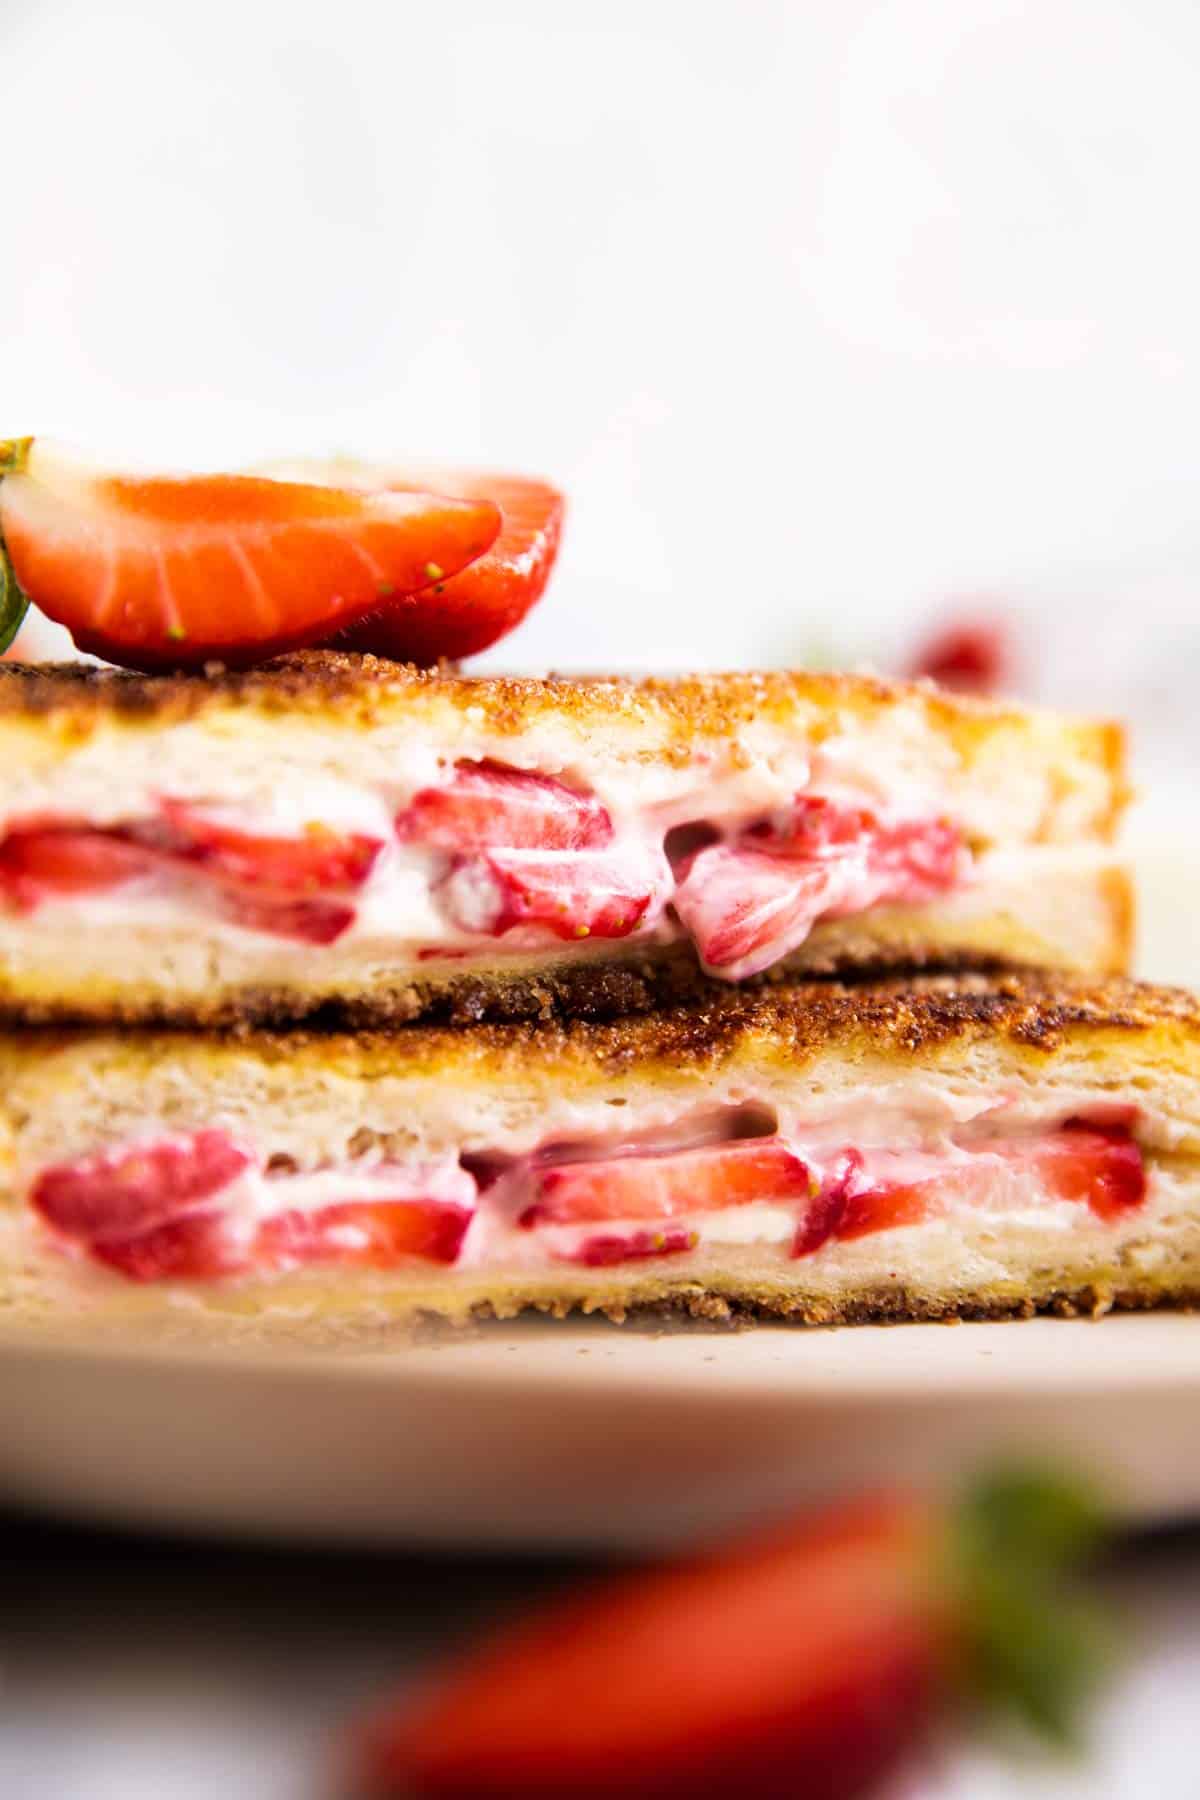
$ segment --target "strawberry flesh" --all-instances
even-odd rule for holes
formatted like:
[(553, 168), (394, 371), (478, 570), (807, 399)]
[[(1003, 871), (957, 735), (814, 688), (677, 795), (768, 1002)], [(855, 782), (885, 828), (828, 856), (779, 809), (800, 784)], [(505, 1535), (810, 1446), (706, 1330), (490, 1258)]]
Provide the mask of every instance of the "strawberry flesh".
[(813, 1254), (831, 1240), (848, 1241), (881, 1231), (922, 1222), (929, 1215), (930, 1201), (940, 1183), (907, 1184), (873, 1181), (864, 1175), (863, 1158), (851, 1149), (835, 1158), (813, 1203), (799, 1225), (792, 1247), (792, 1257), (801, 1258)]
[(116, 833), (79, 826), (11, 830), (0, 842), (0, 893), (21, 911), (32, 911), (43, 900), (111, 889), (152, 872), (159, 860), (153, 851)]
[(383, 848), (382, 840), (360, 833), (341, 833), (315, 823), (308, 827), (302, 837), (246, 833), (209, 818), (189, 803), (167, 799), (160, 804), (175, 854), (224, 880), (288, 893), (361, 888)]
[(456, 859), (437, 891), (450, 919), (462, 930), (498, 937), (518, 926), (537, 926), (566, 941), (595, 937), (609, 939), (626, 937), (642, 923), (657, 895), (663, 891), (666, 869), (660, 858), (634, 847), (625, 850), (571, 851), (501, 850)]
[(522, 1226), (678, 1217), (765, 1200), (776, 1201), (811, 1197), (817, 1180), (809, 1164), (778, 1138), (744, 1139), (672, 1154), (619, 1156), (599, 1161), (577, 1161), (534, 1172), (534, 1197), (519, 1219)]
[(250, 1271), (276, 1271), (311, 1264), (347, 1264), (385, 1268), (413, 1259), (450, 1264), (457, 1259), (474, 1207), (462, 1201), (433, 1198), (421, 1192), (421, 1179), (397, 1174), (395, 1194), (276, 1213), (245, 1230), (234, 1228), (217, 1199), (253, 1162), (223, 1131), (211, 1129), (47, 1168), (39, 1177), (30, 1196), (32, 1207), (60, 1239), (86, 1250), (94, 1259), (140, 1282), (166, 1278), (201, 1279)]
[(459, 854), (492, 849), (536, 849), (557, 851), (600, 848), (610, 843), (614, 832), (608, 812), (594, 796), (577, 792), (558, 780), (489, 761), (460, 763), (450, 784), (420, 790), (395, 822), (399, 839)]
[(1112, 1222), (1143, 1204), (1147, 1191), (1147, 1174), (1141, 1151), (1125, 1128), (1071, 1121), (1058, 1133), (1045, 1139), (1038, 1147), (1035, 1160), (1038, 1173), (1052, 1193), (1062, 1199), (1085, 1202), (1098, 1217)]
[(822, 913), (828, 911), (837, 888), (830, 869), (788, 862), (774, 855), (718, 843), (696, 854), (673, 896), (674, 911), (695, 944), (700, 959), (708, 971), (735, 980), (759, 973), (775, 964), (803, 942)]
[(743, 830), (734, 841), (707, 845), (682, 862), (672, 904), (707, 970), (735, 981), (764, 971), (800, 946), (819, 918), (857, 912), (881, 901), (915, 903), (949, 890), (959, 878), (964, 854), (960, 832), (944, 818), (884, 824), (866, 809), (841, 807), (821, 796), (800, 795), (784, 817), (761, 821)]
[(831, 1162), (819, 1192), (799, 1224), (791, 1252), (796, 1258), (811, 1255), (830, 1240), (849, 1241), (881, 1231), (919, 1223), (935, 1215), (949, 1197), (969, 1202), (997, 1162), (1042, 1188), (1047, 1199), (1085, 1203), (1098, 1217), (1112, 1222), (1144, 1203), (1148, 1183), (1141, 1149), (1122, 1126), (1102, 1127), (1071, 1121), (1025, 1145), (1002, 1141), (977, 1143), (971, 1160), (949, 1164), (944, 1172), (916, 1182), (891, 1182), (867, 1175), (859, 1152), (847, 1149)]
[[(326, 641), (379, 606), (381, 595), (406, 594), (411, 611), (421, 615), (420, 592), (466, 567), (492, 546), (502, 526), (500, 510), (484, 495), (450, 498), (424, 493), (358, 489), (234, 474), (150, 478), (101, 473), (40, 439), (33, 439), (0, 484), (0, 526), (20, 587), (46, 615), (69, 628), (78, 647), (133, 669), (199, 668), (214, 657), (231, 666), (249, 666), (286, 650)], [(437, 640), (437, 605), (426, 621), (433, 658), (452, 647)]]
[(11, 829), (0, 842), (0, 893), (21, 910), (31, 910), (44, 900), (101, 891), (142, 876), (184, 874), (205, 882), (224, 916), (247, 928), (318, 944), (335, 942), (355, 919), (355, 906), (336, 895), (362, 887), (384, 845), (374, 837), (315, 829), (298, 838), (244, 833), (213, 821), (188, 804), (167, 799), (158, 818), (133, 825), (101, 829), (49, 823)]
[(588, 1238), (563, 1259), (591, 1267), (605, 1267), (632, 1260), (641, 1260), (689, 1252), (700, 1242), (696, 1232), (680, 1228), (668, 1228), (659, 1230), (642, 1230), (625, 1234), (597, 1234)]
[(355, 920), (356, 911), (352, 904), (335, 899), (280, 896), (256, 893), (228, 885), (217, 890), (221, 909), (230, 921), (246, 929), (319, 945), (328, 945), (339, 939)]
[(346, 632), (340, 641), (352, 649), (424, 664), (476, 654), (513, 630), (543, 593), (556, 560), (565, 509), (563, 495), (547, 483), (532, 478), (456, 470), (374, 470), (362, 469), (365, 485), (398, 491), (415, 489), (493, 503), (500, 508), (501, 528), (491, 547), (465, 569), (425, 589), (417, 604), (398, 598), (385, 601), (359, 625)]
[(138, 1236), (180, 1218), (232, 1183), (251, 1164), (251, 1157), (222, 1130), (208, 1129), (187, 1135), (162, 1139), (49, 1167), (41, 1172), (31, 1193), (31, 1204), (43, 1219), (64, 1237), (93, 1244)]
[(256, 1237), (253, 1260), (259, 1266), (284, 1268), (317, 1262), (388, 1268), (412, 1258), (446, 1264), (455, 1263), (473, 1213), (470, 1207), (446, 1201), (400, 1198), (396, 1200), (350, 1201), (311, 1211), (289, 1211), (265, 1220)]
[(247, 1272), (251, 1264), (244, 1241), (230, 1231), (226, 1217), (218, 1208), (172, 1218), (138, 1235), (88, 1241), (86, 1248), (93, 1259), (139, 1283), (163, 1280), (211, 1280)]

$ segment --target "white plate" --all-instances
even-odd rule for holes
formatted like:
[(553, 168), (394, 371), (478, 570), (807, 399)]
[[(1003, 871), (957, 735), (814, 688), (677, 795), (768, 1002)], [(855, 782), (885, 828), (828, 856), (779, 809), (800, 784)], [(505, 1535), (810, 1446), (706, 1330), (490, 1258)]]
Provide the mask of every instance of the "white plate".
[(765, 1326), (736, 1333), (689, 1327), (662, 1332), (590, 1322), (529, 1321), (484, 1327), (462, 1340), (353, 1355), (271, 1355), (7, 1341), (0, 1350), (0, 1489), (19, 1503), (142, 1525), (357, 1542), (644, 1548), (712, 1530), (847, 1486), (892, 1479), (949, 1480), (1000, 1455), (1048, 1456), (1090, 1466), (1110, 1483), (1130, 1517), (1163, 1519), (1200, 1511), (1200, 1318), (1161, 1314), (1079, 1321), (811, 1330)]

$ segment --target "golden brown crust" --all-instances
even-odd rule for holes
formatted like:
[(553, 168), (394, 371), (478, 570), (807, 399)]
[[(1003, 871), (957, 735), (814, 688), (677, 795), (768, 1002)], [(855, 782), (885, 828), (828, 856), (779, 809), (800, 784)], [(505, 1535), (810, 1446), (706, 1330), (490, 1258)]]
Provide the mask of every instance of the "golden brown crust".
[[(903, 682), (870, 675), (809, 671), (771, 671), (638, 679), (598, 676), (529, 678), (461, 675), (449, 669), (426, 670), (366, 655), (320, 650), (293, 653), (247, 671), (229, 671), (217, 663), (196, 674), (146, 675), (74, 664), (0, 666), (0, 718), (48, 719), (75, 734), (107, 719), (157, 726), (177, 723), (213, 710), (326, 717), (364, 728), (403, 709), (419, 712), (434, 703), (476, 709), (490, 731), (515, 736), (550, 714), (584, 726), (602, 722), (652, 726), (675, 738), (683, 755), (695, 737), (727, 737), (752, 720), (788, 720), (798, 707), (834, 714), (844, 710), (875, 714), (902, 702), (919, 708), (932, 728), (950, 737), (960, 750), (999, 727), (1020, 729), (1032, 715), (1020, 707), (950, 693), (927, 682)], [(1123, 739), (1120, 727), (1110, 722), (1062, 721), (1114, 778), (1114, 806), (1122, 804)]]
[[(195, 999), (175, 999), (154, 985), (114, 987), (93, 995), (80, 991), (66, 996), (0, 991), (0, 1029), (49, 1025), (126, 1026), (246, 1033), (261, 1029), (280, 1031), (292, 1024), (328, 1034), (351, 1029), (379, 1032), (417, 1024), (471, 1026), (579, 1020), (598, 1022), (642, 1015), (700, 999), (713, 991), (714, 983), (704, 976), (689, 946), (668, 946), (627, 959), (550, 963), (538, 970), (457, 975), (438, 981), (420, 977), (387, 983), (336, 1000), (288, 987), (248, 986)], [(848, 955), (824, 960), (817, 973), (862, 981), (893, 977), (904, 967), (913, 972), (977, 973), (995, 971), (1013, 960), (969, 951), (948, 955), (944, 947), (931, 944), (901, 957)], [(747, 991), (789, 980), (787, 972), (778, 968), (740, 984)]]
[(626, 1307), (614, 1299), (605, 1304), (555, 1304), (539, 1299), (517, 1300), (498, 1309), (484, 1302), (472, 1310), (472, 1317), (480, 1321), (511, 1318), (523, 1311), (538, 1311), (562, 1318), (576, 1311), (608, 1317), (615, 1324), (674, 1318), (728, 1325), (780, 1322), (811, 1328), (877, 1324), (981, 1322), (1032, 1318), (1040, 1314), (1098, 1319), (1113, 1311), (1167, 1309), (1200, 1310), (1200, 1281), (1191, 1279), (1177, 1286), (1122, 1281), (1116, 1284), (1103, 1280), (1068, 1285), (1052, 1278), (1021, 1295), (992, 1296), (984, 1292), (938, 1296), (905, 1287), (866, 1291), (836, 1300), (767, 1292), (726, 1296), (708, 1290), (682, 1293)]
[[(208, 1036), (214, 1051), (231, 1044), (271, 1062), (312, 1062), (358, 1078), (407, 1069), (469, 1079), (550, 1066), (568, 1072), (652, 1071), (656, 1067), (712, 1069), (745, 1052), (761, 1048), (797, 1067), (822, 1054), (878, 1055), (896, 1059), (918, 1058), (985, 1040), (1003, 1042), (1026, 1054), (1048, 1054), (1084, 1036), (1166, 1040), (1187, 1056), (1200, 1055), (1200, 1001), (1185, 991), (1116, 978), (1098, 981), (1029, 973), (926, 976), (869, 983), (826, 981), (775, 983), (745, 990), (701, 982), (670, 1008), (612, 1020), (542, 1018), (503, 1024), (480, 1022), (467, 1031), (454, 1026), (409, 1025), (398, 1031), (248, 1028), (240, 1033)], [(20, 1059), (97, 1035), (84, 1028), (34, 1026), (0, 1035), (4, 1055)], [(110, 1039), (130, 1060), (169, 1057), (178, 1043), (169, 1032)]]
[(1041, 1315), (1098, 1320), (1113, 1311), (1200, 1310), (1200, 1274), (1193, 1258), (1171, 1276), (1146, 1279), (1116, 1265), (1085, 1275), (1050, 1269), (1029, 1283), (1001, 1292), (981, 1287), (942, 1292), (905, 1283), (860, 1287), (837, 1296), (784, 1290), (777, 1284), (649, 1280), (582, 1293), (556, 1293), (545, 1283), (526, 1289), (510, 1282), (497, 1298), (456, 1299), (452, 1283), (444, 1283), (444, 1305), (427, 1296), (413, 1305), (398, 1289), (389, 1305), (343, 1300), (342, 1305), (279, 1305), (267, 1282), (233, 1303), (191, 1289), (192, 1306), (182, 1310), (154, 1288), (114, 1284), (108, 1296), (66, 1316), (56, 1288), (43, 1294), (23, 1281), (7, 1312), (0, 1338), (26, 1340), (39, 1333), (86, 1342), (98, 1330), (109, 1343), (118, 1332), (130, 1342), (153, 1342), (159, 1349), (172, 1343), (301, 1346), (310, 1350), (379, 1348), (425, 1336), (483, 1329), (533, 1313), (564, 1319), (579, 1314), (633, 1327), (676, 1324), (704, 1328), (773, 1323), (809, 1329), (862, 1325), (926, 1323), (955, 1324), (1032, 1318)]

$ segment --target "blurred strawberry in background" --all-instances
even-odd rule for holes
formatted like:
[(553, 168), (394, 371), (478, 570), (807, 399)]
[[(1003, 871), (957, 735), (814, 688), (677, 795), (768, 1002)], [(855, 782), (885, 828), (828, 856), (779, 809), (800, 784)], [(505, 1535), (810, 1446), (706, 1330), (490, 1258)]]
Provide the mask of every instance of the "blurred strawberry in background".
[(915, 677), (927, 677), (952, 690), (987, 696), (1014, 691), (1018, 684), (1019, 670), (1014, 628), (998, 611), (950, 612), (919, 645), (903, 673)]
[(706, 1800), (741, 1790), (758, 1800), (857, 1800), (899, 1769), (941, 1716), (970, 1698), (1003, 1705), (1054, 1738), (1065, 1739), (1097, 1667), (1092, 1617), (1059, 1590), (1062, 1570), (1096, 1547), (1103, 1529), (1093, 1499), (1074, 1484), (1033, 1472), (1012, 1472), (986, 1481), (953, 1506), (898, 1492), (855, 1500), (702, 1559), (632, 1575), (554, 1605), (501, 1633), (367, 1723), (355, 1743), (355, 1769), (368, 1794), (470, 1800), (619, 1795), (625, 1800)]

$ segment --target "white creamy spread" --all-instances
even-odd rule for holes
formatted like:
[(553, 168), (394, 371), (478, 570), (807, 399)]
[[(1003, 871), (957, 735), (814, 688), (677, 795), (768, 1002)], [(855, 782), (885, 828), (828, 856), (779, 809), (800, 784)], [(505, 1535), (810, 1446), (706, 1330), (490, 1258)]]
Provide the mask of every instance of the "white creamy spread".
[[(473, 951), (502, 956), (548, 946), (569, 955), (573, 944), (541, 925), (516, 926), (498, 937), (486, 929), (495, 891), (478, 858), (452, 875), (454, 906), (443, 904), (438, 889), (449, 873), (452, 859), (444, 852), (397, 841), (393, 822), (422, 788), (445, 786), (454, 775), (433, 756), (411, 758), (401, 778), (374, 789), (322, 776), (300, 781), (281, 778), (266, 790), (236, 799), (198, 790), (170, 794), (205, 821), (253, 837), (302, 838), (316, 824), (336, 834), (367, 836), (382, 846), (365, 882), (357, 888), (324, 892), (354, 909), (352, 921), (335, 941), (341, 950), (385, 953), (435, 965), (441, 952), (452, 962)], [(789, 806), (801, 791), (873, 808), (882, 825), (903, 818), (938, 816), (935, 797), (905, 782), (902, 792), (888, 796), (887, 783), (840, 771), (820, 787), (811, 785), (808, 755), (797, 752), (706, 776), (702, 767), (648, 766), (631, 783), (628, 770), (606, 770), (587, 788), (607, 809), (613, 825), (612, 854), (632, 851), (653, 894), (641, 922), (622, 941), (664, 943), (685, 935), (667, 908), (672, 883), (660, 849), (669, 830), (702, 820), (730, 833)], [(286, 954), (291, 942), (282, 933), (259, 931), (224, 915), (206, 879), (173, 865), (102, 891), (44, 895), (37, 905), (77, 931), (101, 931), (132, 923), (166, 932), (202, 923), (207, 939), (251, 949), (268, 938)], [(878, 880), (863, 867), (860, 879), (849, 879), (835, 909), (839, 914), (863, 910), (879, 899)], [(64, 794), (55, 808), (57, 815), (103, 829), (131, 821), (101, 805), (80, 816)], [(314, 946), (301, 940), (293, 946), (298, 966), (312, 957)], [(157, 800), (147, 800), (146, 818), (156, 817)], [(960, 886), (969, 886), (972, 872), (965, 865)]]
[[(908, 1116), (884, 1103), (873, 1115), (848, 1109), (803, 1123), (797, 1117), (773, 1132), (770, 1112), (757, 1106), (705, 1107), (651, 1131), (626, 1130), (576, 1141), (548, 1140), (508, 1161), (498, 1147), (490, 1180), (481, 1162), (464, 1167), (453, 1153), (434, 1161), (385, 1159), (382, 1154), (306, 1171), (249, 1151), (251, 1163), (201, 1205), (221, 1212), (233, 1239), (250, 1247), (264, 1222), (290, 1212), (311, 1214), (346, 1205), (451, 1204), (471, 1215), (455, 1265), (463, 1270), (546, 1269), (564, 1262), (589, 1263), (587, 1249), (599, 1239), (616, 1243), (631, 1242), (659, 1233), (670, 1234), (683, 1249), (707, 1246), (761, 1247), (789, 1252), (812, 1197), (767, 1198), (680, 1214), (590, 1220), (530, 1220), (545, 1172), (725, 1146), (750, 1150), (757, 1144), (789, 1152), (811, 1169), (818, 1184), (836, 1175), (847, 1150), (853, 1151), (857, 1192), (884, 1194), (921, 1186), (925, 1217), (898, 1225), (881, 1224), (872, 1237), (988, 1215), (1057, 1232), (1070, 1229), (1087, 1213), (1086, 1204), (1049, 1190), (1034, 1153), (1028, 1160), (1019, 1153), (1071, 1116), (1059, 1096), (1056, 1117), (1037, 1123), (1016, 1119), (1013, 1133), (1003, 1129), (1006, 1101), (938, 1104), (918, 1102)], [(354, 1221), (345, 1223), (347, 1248), (354, 1248)], [(341, 1226), (331, 1221), (331, 1243)]]

